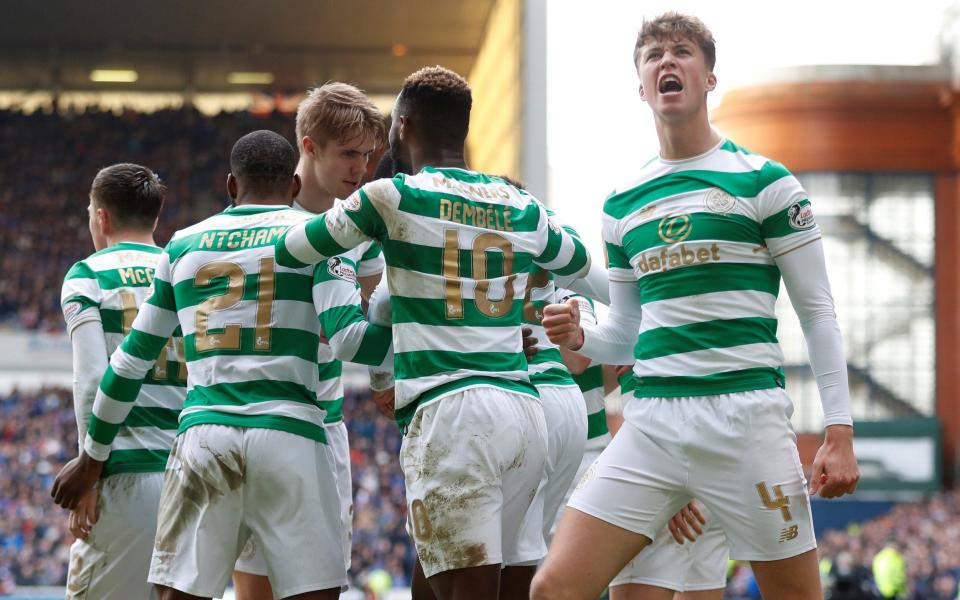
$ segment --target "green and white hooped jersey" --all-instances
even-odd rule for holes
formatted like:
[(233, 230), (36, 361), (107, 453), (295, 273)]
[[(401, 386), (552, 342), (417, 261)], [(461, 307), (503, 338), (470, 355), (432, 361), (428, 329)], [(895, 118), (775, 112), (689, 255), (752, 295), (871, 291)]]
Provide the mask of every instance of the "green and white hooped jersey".
[(420, 404), (475, 386), (494, 386), (531, 395), (537, 395), (529, 380), (519, 332), (528, 272), (535, 263), (562, 275), (577, 275), (589, 268), (589, 258), (583, 245), (553, 222), (537, 199), (496, 177), (462, 169), (425, 167), (419, 174), (371, 182), (342, 203), (305, 225), (291, 228), (278, 248), (278, 263), (294, 266), (316, 263), (370, 238), (379, 241), (386, 263), (392, 310), (397, 419), (404, 426)]
[(653, 160), (644, 167), (639, 178), (614, 192), (604, 203), (603, 235), (608, 255), (610, 281), (636, 282), (644, 313), (635, 350), (635, 397), (671, 397), (722, 394), (784, 386), (783, 356), (776, 336), (777, 322), (774, 309), (782, 278), (774, 259), (821, 237), (806, 193), (796, 178), (782, 165), (725, 140), (701, 156), (681, 161)]
[[(363, 317), (359, 304), (359, 278), (374, 275), (383, 272), (384, 262), (380, 247), (372, 242), (367, 242), (337, 257), (330, 258), (315, 271), (315, 292), (327, 296), (330, 303), (328, 318), (337, 324), (338, 330), (330, 332), (323, 332), (328, 339), (343, 327)], [(320, 342), (318, 349), (318, 370), (317, 401), (326, 413), (325, 421), (327, 425), (342, 422), (343, 418), (344, 389), (342, 381), (342, 362), (334, 357), (332, 350), (328, 344)], [(293, 208), (311, 216), (315, 215), (294, 202)]]
[(557, 291), (551, 274), (537, 266), (529, 274), (523, 309), (523, 324), (532, 329), (533, 335), (537, 340), (537, 352), (528, 363), (530, 381), (536, 386), (575, 386), (576, 382), (565, 365), (559, 347), (549, 340), (542, 325), (544, 306), (557, 302)]
[[(602, 364), (592, 362), (582, 373), (571, 376), (580, 389), (585, 400), (588, 419), (588, 440), (601, 436), (609, 432), (606, 419)], [(593, 300), (570, 290), (559, 288), (557, 292), (557, 303), (565, 303), (571, 299), (575, 299), (578, 303), (582, 323), (595, 325), (597, 321)]]
[(188, 372), (188, 392), (178, 428), (180, 432), (195, 425), (208, 424), (277, 429), (325, 443), (324, 412), (317, 404), (319, 322), (317, 316), (323, 310), (313, 302), (314, 268), (286, 268), (275, 261), (276, 242), (290, 226), (308, 219), (309, 215), (285, 206), (243, 206), (230, 208), (174, 235), (157, 262), (151, 296), (143, 304), (130, 333), (112, 357), (98, 393), (84, 448), (95, 459), (107, 454), (138, 393), (142, 379), (171, 332), (181, 326)]
[[(108, 356), (121, 344), (148, 295), (162, 251), (159, 247), (137, 243), (123, 242), (100, 251), (73, 265), (64, 279), (61, 295), (61, 305), (70, 335), (80, 324), (98, 320), (103, 326), (105, 350)], [(183, 356), (183, 341), (179, 330), (174, 330), (174, 337), (165, 340), (154, 356), (158, 361), (146, 373), (136, 406), (118, 432), (113, 451), (104, 466), (103, 476), (127, 472), (163, 472), (177, 430), (179, 415), (184, 403), (187, 377)]]
[[(322, 333), (328, 341), (346, 333), (348, 327), (364, 322), (358, 278), (361, 272), (372, 274), (369, 263), (371, 255), (375, 263), (380, 248), (374, 244), (363, 244), (356, 248), (320, 263), (314, 274), (314, 302), (318, 310)], [(336, 358), (329, 344), (321, 341), (318, 348), (318, 374), (317, 401), (326, 412), (325, 425), (342, 422), (344, 394), (342, 379), (342, 362)], [(386, 350), (389, 346), (389, 328), (382, 328), (382, 334), (364, 338), (358, 345), (347, 349), (356, 361), (362, 364), (379, 364), (385, 357)], [(370, 333), (377, 328), (367, 328)]]

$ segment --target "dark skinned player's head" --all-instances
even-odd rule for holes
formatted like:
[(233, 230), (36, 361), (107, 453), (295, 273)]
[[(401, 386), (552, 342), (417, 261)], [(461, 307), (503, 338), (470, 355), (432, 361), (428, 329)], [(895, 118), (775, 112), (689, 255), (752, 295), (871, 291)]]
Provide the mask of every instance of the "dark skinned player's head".
[(449, 151), (462, 153), (468, 131), (472, 101), (472, 93), (469, 85), (463, 77), (446, 68), (436, 66), (422, 68), (409, 76), (404, 83), (394, 108), (392, 124), (389, 135), (391, 156), (399, 172), (410, 172), (413, 155), (437, 156)]
[(288, 202), (299, 193), (300, 185), (299, 177), (295, 174), (297, 163), (297, 154), (288, 140), (273, 131), (265, 130), (258, 130), (245, 135), (236, 142), (232, 149), (230, 157), (230, 172), (227, 183), (230, 196), (239, 204), (283, 200)]

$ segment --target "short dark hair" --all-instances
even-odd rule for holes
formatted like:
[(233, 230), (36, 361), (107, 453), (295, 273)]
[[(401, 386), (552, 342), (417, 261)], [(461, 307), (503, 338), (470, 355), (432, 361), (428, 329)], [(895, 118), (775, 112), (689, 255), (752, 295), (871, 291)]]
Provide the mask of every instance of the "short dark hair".
[(117, 227), (152, 230), (161, 210), (167, 190), (155, 173), (145, 166), (129, 163), (119, 163), (102, 169), (96, 174), (91, 187), (91, 196), (98, 206), (106, 210)]
[(712, 33), (706, 25), (697, 17), (670, 11), (659, 16), (650, 21), (645, 20), (638, 35), (634, 51), (634, 64), (638, 65), (643, 46), (651, 40), (661, 41), (678, 37), (686, 38), (698, 45), (705, 56), (705, 61), (709, 70), (713, 72), (716, 62), (716, 43)]
[(293, 177), (297, 166), (297, 154), (289, 141), (275, 132), (268, 130), (258, 130), (242, 136), (233, 146), (230, 157), (231, 174), (247, 189), (258, 196), (268, 196), (284, 190)]
[(422, 68), (409, 76), (405, 81), (398, 99), (398, 109), (401, 114), (410, 114), (418, 118), (418, 130), (427, 142), (440, 144), (459, 144), (465, 140), (469, 129), (470, 112), (472, 107), (472, 92), (466, 79), (454, 72), (441, 66)]

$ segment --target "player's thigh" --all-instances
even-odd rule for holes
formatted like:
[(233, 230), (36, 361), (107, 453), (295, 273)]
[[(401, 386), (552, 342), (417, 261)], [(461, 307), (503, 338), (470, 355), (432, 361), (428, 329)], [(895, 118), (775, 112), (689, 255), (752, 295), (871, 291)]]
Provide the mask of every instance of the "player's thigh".
[(235, 562), (249, 534), (242, 524), (243, 512), (242, 488), (244, 481), (243, 429), (218, 425), (198, 425), (189, 428), (174, 441), (165, 473), (157, 524), (157, 530), (149, 577), (150, 582), (201, 597), (221, 595), (228, 582)]
[(244, 492), (244, 519), (257, 543), (257, 549), (263, 554), (274, 593), (278, 598), (342, 587), (347, 582), (341, 537), (342, 527), (339, 498), (329, 448), (325, 443), (283, 431), (263, 429), (248, 429), (245, 436), (246, 476)]
[(610, 600), (673, 600), (676, 593), (673, 589), (646, 584), (632, 583), (633, 584), (611, 585), (609, 593)]
[(268, 572), (265, 558), (259, 548), (260, 544), (252, 534), (248, 539), (235, 565), (233, 575), (234, 588), (237, 600), (272, 600), (273, 596), (268, 576)]
[(691, 487), (695, 496), (706, 505), (724, 530), (729, 543), (731, 557), (740, 560), (777, 560), (801, 554), (816, 547), (809, 497), (790, 420), (792, 406), (783, 391), (778, 388), (706, 398), (689, 410), (699, 432), (697, 458), (691, 469)]
[[(624, 529), (569, 506), (564, 514), (546, 559), (535, 577), (531, 590), (532, 600), (565, 599), (592, 600), (599, 597), (609, 582), (629, 559), (643, 549), (650, 541), (646, 536)], [(585, 549), (602, 549), (602, 551), (589, 551)]]
[(724, 596), (725, 586), (719, 588), (700, 590), (683, 592), (676, 595), (675, 600), (722, 600), (723, 596)]
[(818, 563), (816, 550), (812, 549), (802, 554), (779, 560), (765, 561), (756, 560), (751, 562), (751, 567), (761, 592), (765, 598), (775, 598), (779, 600), (818, 600), (823, 598), (820, 583)]
[(259, 575), (243, 571), (235, 570), (233, 574), (233, 585), (236, 600), (273, 600), (273, 594), (269, 579), (266, 575)]
[(666, 528), (660, 531), (654, 541), (627, 564), (610, 583), (611, 589), (640, 585), (680, 591), (724, 589), (728, 555), (725, 537), (717, 522), (704, 507), (707, 524), (703, 532), (695, 542), (686, 541), (679, 545)]
[(568, 506), (607, 522), (652, 540), (668, 521), (690, 498), (686, 488), (686, 466), (679, 449), (662, 444), (628, 422), (594, 463), (589, 467), (571, 495)]

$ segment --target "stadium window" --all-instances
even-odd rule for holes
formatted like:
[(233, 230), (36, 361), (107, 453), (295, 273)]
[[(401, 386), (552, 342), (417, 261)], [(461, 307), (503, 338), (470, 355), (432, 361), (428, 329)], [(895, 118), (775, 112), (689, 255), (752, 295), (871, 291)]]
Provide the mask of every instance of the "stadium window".
[[(823, 232), (827, 267), (847, 354), (853, 416), (861, 421), (912, 416), (932, 416), (935, 412), (935, 238), (933, 179), (925, 174), (806, 173), (798, 175), (813, 203), (815, 217)], [(800, 431), (818, 431), (823, 423), (816, 383), (811, 372), (798, 319), (788, 304), (786, 290), (782, 288), (777, 310), (780, 321), (779, 336), (784, 352), (788, 391), (796, 407), (793, 424)]]

